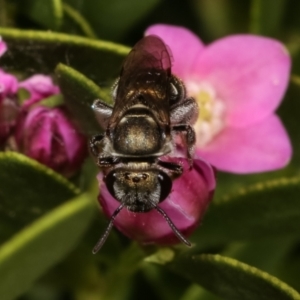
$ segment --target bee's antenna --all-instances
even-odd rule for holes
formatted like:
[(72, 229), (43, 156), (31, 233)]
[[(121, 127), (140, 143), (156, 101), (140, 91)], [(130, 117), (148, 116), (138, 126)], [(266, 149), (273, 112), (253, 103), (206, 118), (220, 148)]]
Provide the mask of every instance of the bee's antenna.
[(109, 234), (110, 233), (113, 226), (114, 221), (117, 215), (118, 215), (125, 205), (125, 203), (122, 203), (114, 212), (111, 217), (110, 221), (104, 233), (99, 240), (93, 249), (92, 253), (95, 254), (101, 249), (107, 238)]
[(177, 228), (170, 218), (169, 217), (165, 212), (165, 211), (158, 206), (154, 203), (151, 201), (152, 204), (154, 209), (156, 209), (163, 217), (167, 222), (170, 227), (173, 231), (174, 233), (180, 241), (190, 247), (191, 247), (191, 242), (187, 240)]

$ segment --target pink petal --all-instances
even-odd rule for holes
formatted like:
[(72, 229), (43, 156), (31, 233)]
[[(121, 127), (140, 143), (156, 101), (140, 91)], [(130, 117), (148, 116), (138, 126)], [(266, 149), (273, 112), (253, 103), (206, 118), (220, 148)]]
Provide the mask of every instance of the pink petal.
[(5, 42), (3, 41), (2, 40), (1, 35), (0, 37), (0, 58), (7, 50), (7, 46)]
[[(23, 149), (24, 153), (33, 158), (44, 157), (39, 160), (45, 161), (45, 157), (49, 157), (51, 149), (52, 129), (51, 121), (49, 118), (45, 118), (50, 108), (39, 106), (30, 111), (28, 114), (23, 112), (22, 120), (19, 123), (17, 127), (16, 134), (17, 142), (21, 145), (23, 142)], [(49, 160), (47, 158), (47, 163)]]
[(25, 140), (26, 146), (26, 153), (29, 157), (33, 158), (46, 165), (51, 167), (53, 157), (55, 157), (51, 152), (51, 142), (53, 138), (52, 127), (53, 126), (51, 120), (45, 118), (42, 116), (34, 120), (37, 122), (31, 126), (27, 132), (27, 139)]
[(85, 137), (79, 133), (66, 112), (62, 107), (50, 108), (42, 106), (35, 106), (28, 111), (22, 111), (15, 133), (16, 142), (20, 151), (53, 169), (58, 172), (68, 177), (74, 174), (80, 167), (86, 156), (87, 150), (87, 146)]
[(201, 41), (195, 34), (183, 27), (159, 24), (148, 27), (144, 35), (156, 35), (162, 38), (162, 39), (170, 48), (174, 59), (172, 69), (172, 73), (180, 77), (185, 78), (189, 72), (196, 58), (200, 54), (204, 47), (203, 43)]
[(14, 94), (17, 92), (18, 86), (18, 82), (16, 77), (10, 74), (5, 72), (0, 69), (0, 95), (5, 97), (5, 96)]
[(219, 170), (237, 173), (245, 173), (269, 171), (278, 169), (287, 165), (291, 158), (292, 152), (292, 147), (288, 136), (278, 116), (272, 115), (262, 121), (245, 128), (226, 128), (208, 145), (202, 149), (197, 149), (197, 154), (207, 160)]
[[(193, 169), (189, 170), (189, 166), (187, 160), (181, 158), (177, 159), (171, 158), (170, 160), (182, 163), (185, 169), (183, 175), (174, 181), (171, 194), (159, 205), (167, 214), (171, 219), (175, 225), (184, 235), (188, 235), (196, 228), (208, 205), (212, 197), (215, 186), (215, 178), (212, 168), (208, 164), (201, 160), (195, 160), (195, 165)], [(134, 213), (129, 211), (125, 208), (120, 212), (115, 221), (115, 226), (123, 233), (129, 237), (143, 243), (157, 243), (162, 244), (179, 243), (179, 241), (163, 217), (154, 209), (146, 213)], [(102, 180), (102, 174), (98, 174), (98, 180), (100, 184), (101, 194), (99, 198), (101, 205), (106, 216), (110, 217), (120, 203), (111, 196)]]
[(198, 82), (204, 81), (209, 83), (216, 91), (217, 97), (224, 101), (226, 106), (226, 120), (229, 126), (240, 127), (247, 126), (263, 119), (277, 108), (286, 90), (288, 83), (290, 71), (291, 61), (288, 51), (280, 42), (269, 38), (249, 35), (237, 35), (224, 38), (217, 41), (208, 46), (195, 63), (193, 68), (190, 72), (191, 80)]
[(27, 107), (35, 103), (52, 95), (59, 94), (60, 92), (59, 87), (54, 84), (51, 78), (51, 77), (44, 75), (37, 74), (32, 76), (25, 80), (21, 82), (20, 81), (19, 87), (22, 88), (26, 89), (30, 94), (30, 95), (29, 99), (23, 104)]
[(60, 135), (63, 141), (67, 156), (70, 162), (74, 162), (79, 157), (81, 162), (83, 157), (84, 157), (87, 150), (86, 138), (82, 135), (76, 125), (72, 122), (71, 118), (63, 108), (59, 107), (59, 108), (52, 109), (51, 113), (56, 120), (55, 123), (57, 127), (57, 131)]

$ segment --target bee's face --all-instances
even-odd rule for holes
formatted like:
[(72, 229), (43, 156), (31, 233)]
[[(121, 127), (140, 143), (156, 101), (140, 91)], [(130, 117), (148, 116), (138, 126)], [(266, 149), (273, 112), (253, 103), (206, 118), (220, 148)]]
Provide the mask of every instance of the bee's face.
[(134, 163), (125, 168), (117, 168), (108, 174), (105, 179), (108, 189), (114, 198), (125, 204), (128, 210), (135, 212), (146, 212), (154, 208), (157, 204), (165, 199), (169, 195), (172, 185), (172, 181), (168, 175), (162, 171), (151, 168), (145, 168), (145, 163)]

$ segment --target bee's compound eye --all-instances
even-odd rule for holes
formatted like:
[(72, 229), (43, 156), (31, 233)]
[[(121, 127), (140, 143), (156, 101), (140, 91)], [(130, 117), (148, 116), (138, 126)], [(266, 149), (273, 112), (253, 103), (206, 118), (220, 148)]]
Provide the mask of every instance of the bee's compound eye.
[(158, 177), (159, 182), (161, 187), (160, 202), (164, 200), (170, 193), (172, 188), (172, 181), (170, 177), (165, 173), (161, 171), (160, 170)]

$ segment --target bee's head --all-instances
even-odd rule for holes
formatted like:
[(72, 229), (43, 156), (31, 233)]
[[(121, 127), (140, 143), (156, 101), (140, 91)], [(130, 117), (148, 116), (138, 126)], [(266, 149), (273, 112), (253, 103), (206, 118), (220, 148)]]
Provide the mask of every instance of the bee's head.
[(128, 210), (135, 212), (147, 212), (154, 208), (154, 206), (165, 199), (170, 193), (172, 186), (172, 180), (165, 172), (155, 169), (137, 169), (135, 170), (119, 168), (113, 170), (106, 176), (105, 180), (109, 191), (114, 198), (122, 203), (124, 203)]

